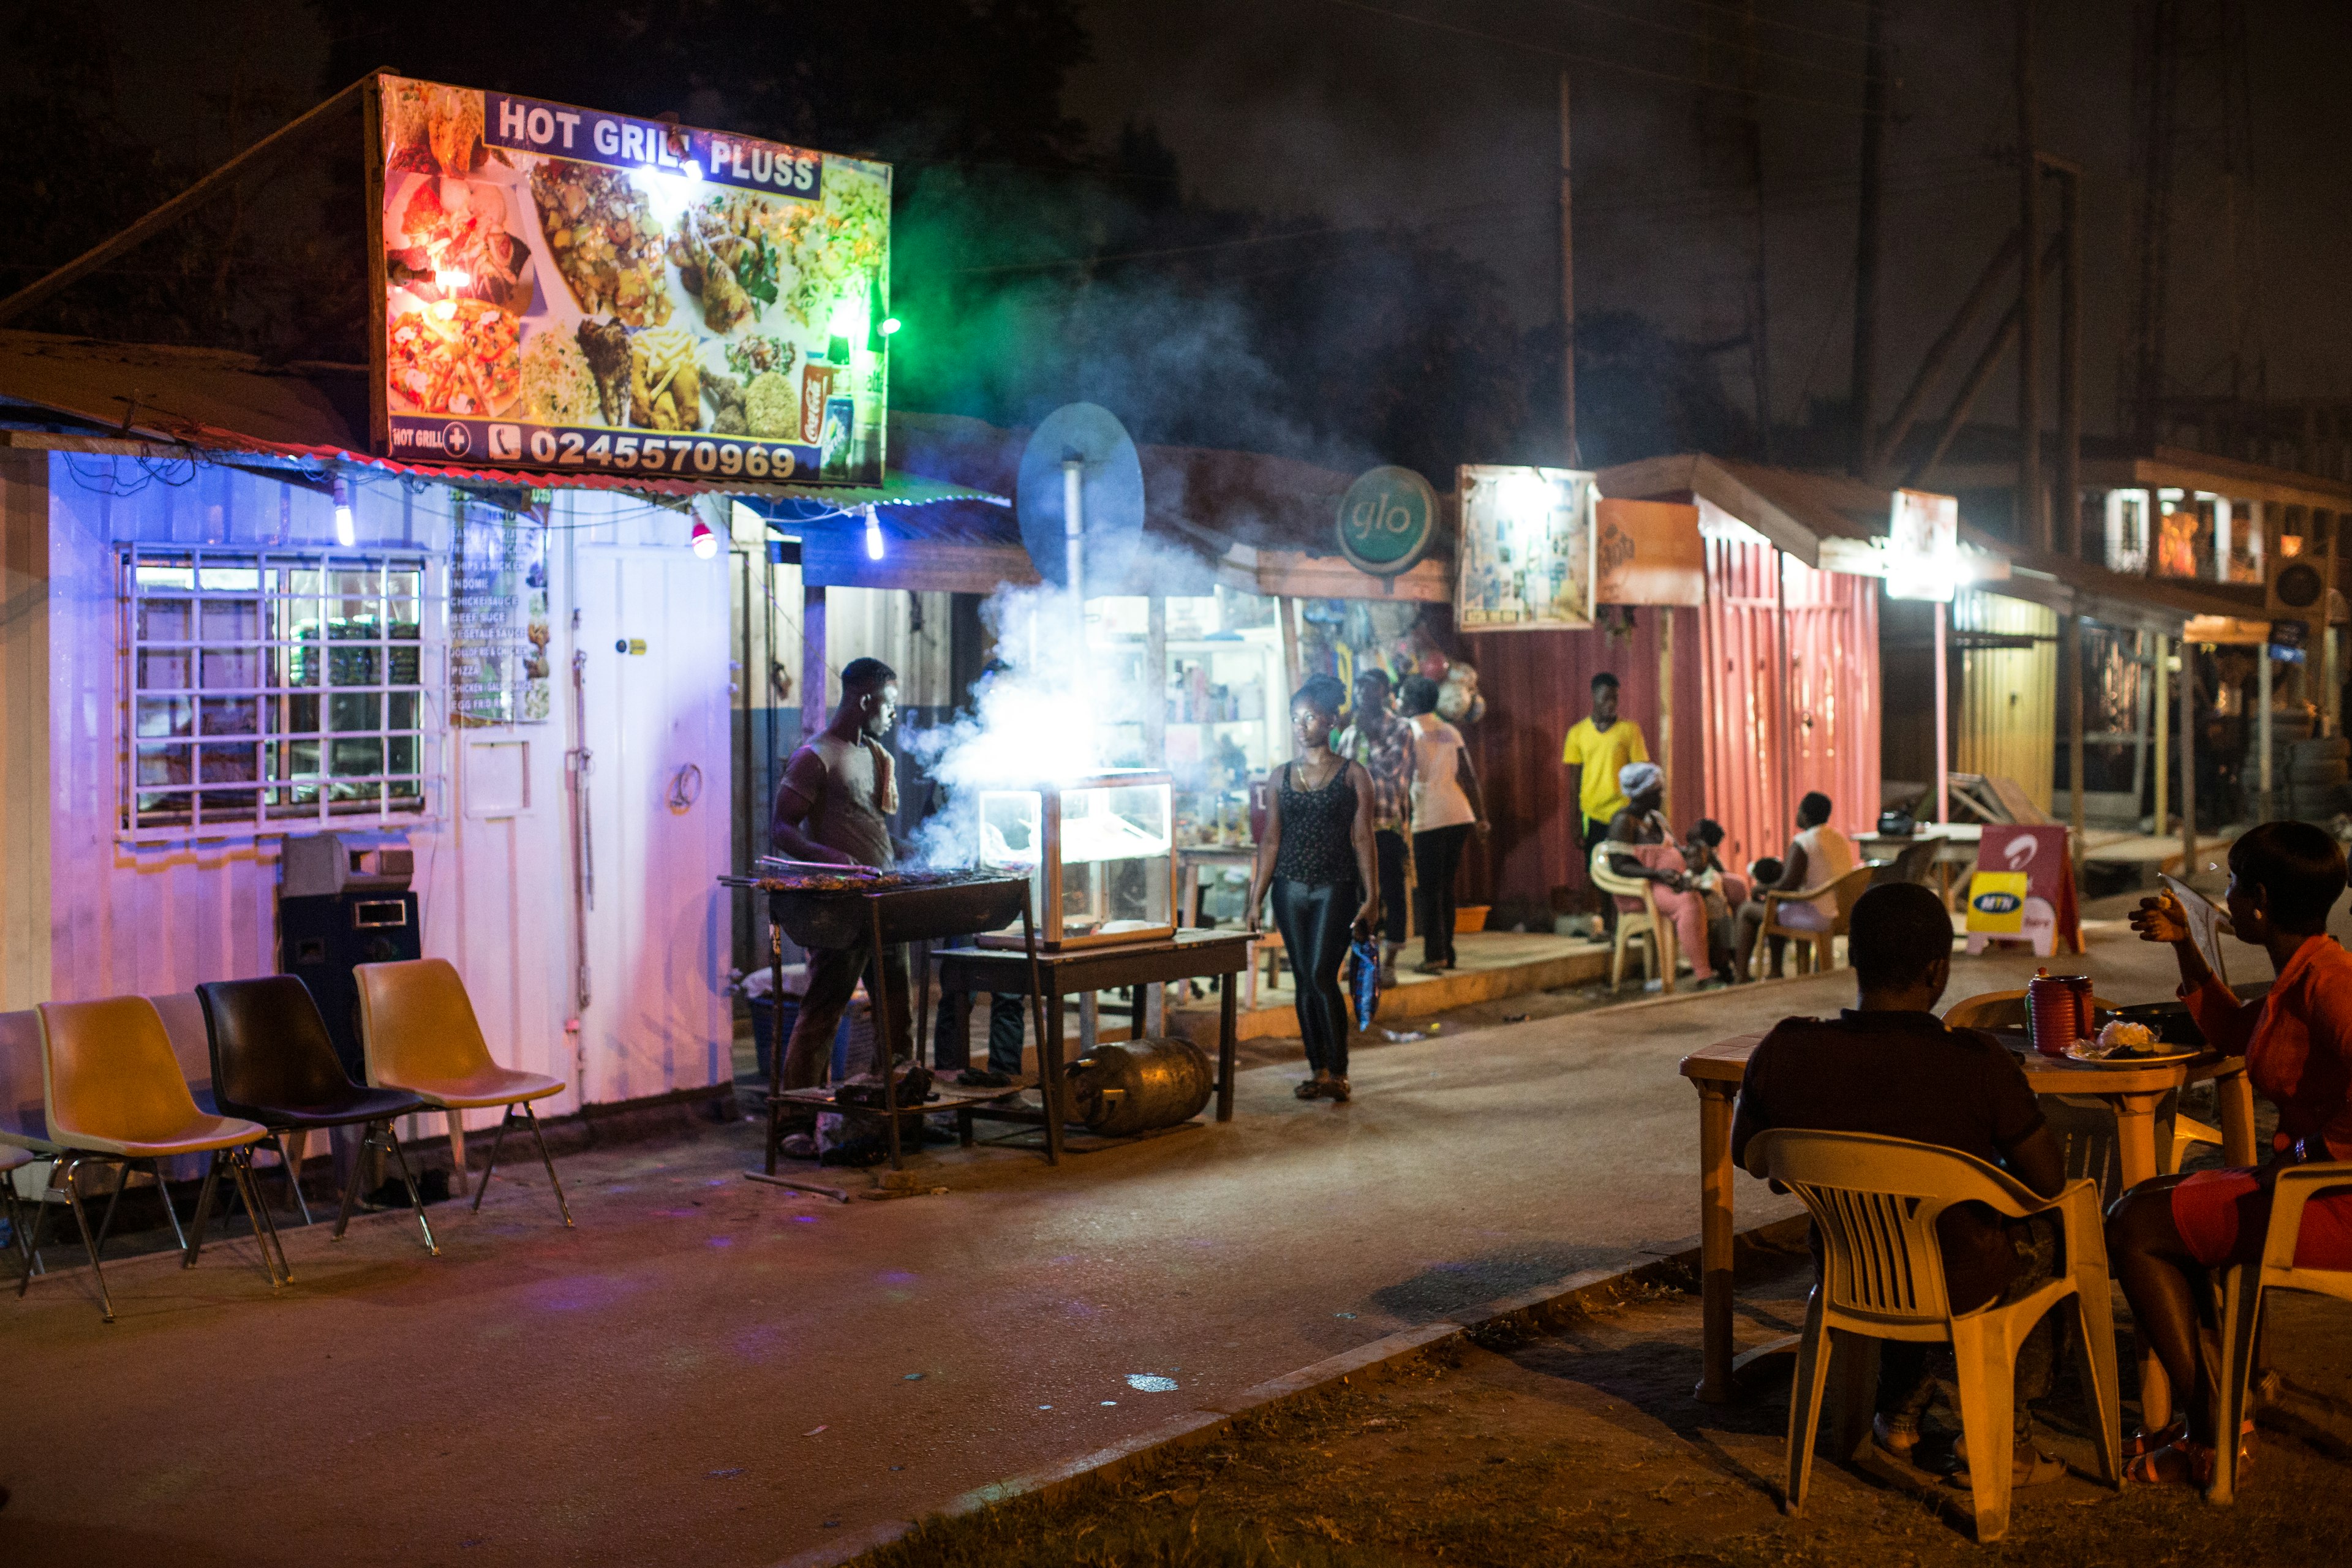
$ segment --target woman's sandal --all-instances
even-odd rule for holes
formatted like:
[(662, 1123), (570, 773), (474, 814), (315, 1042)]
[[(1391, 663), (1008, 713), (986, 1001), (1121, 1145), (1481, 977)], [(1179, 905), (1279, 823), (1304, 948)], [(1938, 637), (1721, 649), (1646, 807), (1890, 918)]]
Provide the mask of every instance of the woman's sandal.
[[(2215, 1450), (2184, 1436), (2163, 1447), (2151, 1449), (2132, 1458), (2124, 1468), (2124, 1480), (2145, 1485), (2192, 1485), (2201, 1488), (2211, 1483), (2215, 1467)], [(2242, 1426), (2238, 1466), (2241, 1476), (2251, 1470), (2253, 1456), (2253, 1426), (2250, 1420)]]
[(2184, 1415), (2175, 1418), (2170, 1424), (2154, 1432), (2143, 1429), (2125, 1437), (2122, 1446), (2122, 1455), (2127, 1459), (2136, 1458), (2169, 1447), (2189, 1436), (2188, 1418)]
[(1300, 1081), (1294, 1089), (1294, 1097), (1303, 1101), (1309, 1101), (1322, 1097), (1326, 1094), (1328, 1079), (1316, 1079)]
[(1347, 1079), (1334, 1077), (1322, 1087), (1325, 1096), (1336, 1103), (1347, 1103), (1350, 1098), (1350, 1088)]

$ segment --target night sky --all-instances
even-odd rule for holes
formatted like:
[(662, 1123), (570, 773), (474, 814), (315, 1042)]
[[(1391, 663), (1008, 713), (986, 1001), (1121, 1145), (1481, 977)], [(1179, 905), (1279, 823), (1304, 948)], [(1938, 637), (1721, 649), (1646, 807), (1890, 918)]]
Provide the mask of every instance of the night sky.
[[(1591, 61), (1685, 78), (1708, 73), (1706, 31), (1735, 25), (1727, 0), (1383, 0), (1373, 6), (1490, 33), (1502, 42), (1459, 36), (1329, 0), (1100, 0), (1086, 8), (1096, 58), (1073, 77), (1065, 105), (1106, 149), (1125, 121), (1149, 121), (1177, 153), (1188, 198), (1337, 225), (1411, 224), (1500, 273), (1524, 325), (1556, 317), (1556, 49), (1574, 53), (1580, 309), (1635, 310), (1695, 341), (1733, 340), (1744, 331), (1755, 220), (1737, 128), (1738, 99)], [(2252, 229), (2235, 283), (2249, 302), (2250, 341), (2275, 395), (2352, 395), (2352, 298), (2340, 281), (2352, 241), (2352, 125), (2341, 96), (2352, 53), (2352, 7), (2335, 0), (2247, 0)], [(1882, 404), (1892, 398), (2013, 217), (2016, 183), (2000, 157), (2014, 142), (2011, 5), (1895, 0), (1897, 80), (1889, 165)], [(1777, 418), (1800, 420), (1808, 397), (1843, 396), (1847, 374), (1864, 11), (1857, 0), (1759, 0), (1757, 43), (1776, 54), (1759, 71), (1771, 374)], [(2087, 169), (2086, 416), (2093, 431), (2110, 427), (2133, 280), (2129, 0), (2041, 5), (2041, 141)], [(194, 7), (131, 2), (110, 7), (125, 55), (125, 108), (159, 140), (181, 134), (192, 96), (235, 80), (301, 98), (318, 93), (325, 44), (299, 0)], [(2173, 363), (2177, 390), (2225, 391), (2230, 290), (2224, 206), (2211, 188), (2186, 194)], [(1719, 356), (1726, 390), (1743, 405), (1752, 396), (1744, 349)], [(2002, 372), (1979, 417), (2010, 418), (2011, 374)], [(1712, 78), (1729, 81), (1737, 65), (1717, 46)]]

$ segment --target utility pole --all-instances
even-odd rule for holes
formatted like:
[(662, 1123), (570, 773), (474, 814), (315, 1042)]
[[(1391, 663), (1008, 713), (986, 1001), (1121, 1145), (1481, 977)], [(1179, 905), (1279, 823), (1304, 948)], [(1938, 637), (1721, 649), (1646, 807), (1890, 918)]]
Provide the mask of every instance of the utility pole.
[(1762, 459), (1768, 464), (1773, 461), (1772, 409), (1769, 367), (1769, 306), (1767, 270), (1767, 220), (1764, 204), (1760, 111), (1756, 94), (1759, 64), (1756, 51), (1755, 0), (1747, 0), (1741, 14), (1741, 80), (1745, 110), (1744, 139), (1754, 204), (1754, 248), (1750, 284), (1750, 359), (1755, 389), (1757, 423)]
[(1854, 430), (1849, 470), (1857, 477), (1869, 478), (1875, 464), (1876, 421), (1874, 365), (1877, 345), (1879, 265), (1881, 240), (1883, 165), (1891, 72), (1885, 34), (1889, 0), (1882, 0), (1869, 6), (1859, 177), (1860, 184), (1855, 263), (1855, 300), (1850, 384)]
[(1564, 68), (1559, 77), (1559, 174), (1563, 418), (1568, 467), (1580, 468), (1581, 460), (1577, 425), (1575, 302), (1572, 234), (1570, 89), (1569, 74)]
[(2033, 70), (2033, 0), (2015, 0), (2016, 36), (2015, 80), (2018, 117), (2021, 250), (2019, 304), (2020, 339), (2018, 394), (2019, 455), (2016, 497), (2019, 542), (2045, 552), (2053, 549), (2041, 479), (2040, 234), (2039, 216), (2040, 169)]

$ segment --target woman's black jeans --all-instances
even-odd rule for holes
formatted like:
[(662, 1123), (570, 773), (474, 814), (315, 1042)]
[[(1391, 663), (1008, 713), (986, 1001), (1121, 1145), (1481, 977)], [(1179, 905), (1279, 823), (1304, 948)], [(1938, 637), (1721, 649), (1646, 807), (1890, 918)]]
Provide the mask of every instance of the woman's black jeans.
[(1413, 834), (1413, 857), (1419, 880), (1416, 889), (1416, 921), (1423, 935), (1423, 962), (1452, 963), (1454, 960), (1455, 881), (1463, 847), (1473, 827), (1471, 824), (1460, 824)]
[(1297, 1010), (1309, 1068), (1344, 1079), (1348, 1074), (1349, 1016), (1339, 976), (1350, 944), (1352, 922), (1362, 899), (1354, 881), (1315, 886), (1276, 876), (1272, 882), (1272, 909), (1294, 972)]

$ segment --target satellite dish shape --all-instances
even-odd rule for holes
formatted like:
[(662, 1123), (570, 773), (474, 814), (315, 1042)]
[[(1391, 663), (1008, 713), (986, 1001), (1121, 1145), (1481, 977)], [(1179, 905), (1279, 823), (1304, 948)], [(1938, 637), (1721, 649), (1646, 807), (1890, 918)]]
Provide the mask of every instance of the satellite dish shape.
[(1094, 403), (1070, 403), (1054, 411), (1037, 426), (1022, 455), (1015, 501), (1024, 547), (1044, 580), (1059, 588), (1070, 585), (1070, 553), (1066, 531), (1066, 463), (1080, 463), (1078, 491), (1080, 531), (1080, 593), (1116, 593), (1125, 584), (1144, 522), (1144, 499), (1139, 460), (1134, 442), (1115, 416)]

